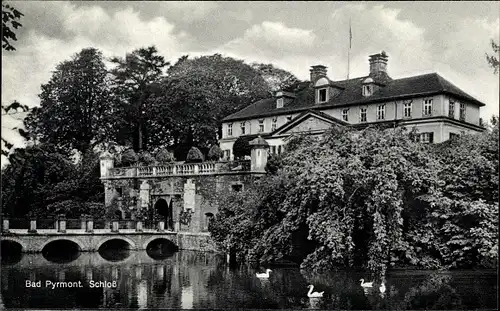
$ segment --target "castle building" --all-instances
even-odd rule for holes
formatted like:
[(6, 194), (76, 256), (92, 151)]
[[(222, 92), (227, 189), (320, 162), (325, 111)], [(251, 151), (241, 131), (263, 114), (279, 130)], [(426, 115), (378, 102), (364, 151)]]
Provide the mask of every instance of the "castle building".
[(277, 91), (275, 96), (258, 101), (223, 119), (222, 136), (219, 142), (225, 158), (233, 159), (233, 143), (241, 136), (255, 137), (259, 135), (265, 139), (269, 145), (271, 154), (279, 154), (284, 151), (286, 140), (292, 133), (307, 133), (313, 135), (320, 135), (332, 125), (363, 127), (375, 124), (383, 124), (411, 128), (415, 127), (419, 132), (421, 141), (427, 143), (439, 143), (464, 133), (476, 133), (484, 131), (479, 118), (480, 109), (484, 104), (463, 91), (436, 73), (427, 74), (397, 79), (392, 79), (387, 72), (388, 56), (383, 52), (369, 56), (369, 74), (362, 77), (338, 81), (331, 81), (327, 75), (327, 67), (322, 65), (312, 66), (310, 70), (310, 81), (300, 83), (292, 89)]

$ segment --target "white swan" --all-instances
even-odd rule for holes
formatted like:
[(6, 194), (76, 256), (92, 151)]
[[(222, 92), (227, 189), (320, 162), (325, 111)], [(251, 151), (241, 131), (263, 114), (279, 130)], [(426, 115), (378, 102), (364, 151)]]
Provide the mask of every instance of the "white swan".
[(385, 283), (381, 283), (380, 287), (379, 288), (379, 289), (381, 293), (385, 293), (386, 290)]
[(309, 292), (307, 294), (309, 298), (316, 298), (323, 297), (324, 290), (323, 292), (313, 292), (313, 290), (314, 286), (312, 285), (308, 285), (309, 289)]
[(270, 269), (266, 269), (266, 272), (264, 273), (256, 273), (256, 276), (259, 278), (265, 279), (269, 278), (269, 272), (273, 271)]
[(364, 279), (360, 279), (361, 283), (361, 286), (364, 287), (371, 287), (369, 288), (373, 287), (373, 282), (364, 282)]

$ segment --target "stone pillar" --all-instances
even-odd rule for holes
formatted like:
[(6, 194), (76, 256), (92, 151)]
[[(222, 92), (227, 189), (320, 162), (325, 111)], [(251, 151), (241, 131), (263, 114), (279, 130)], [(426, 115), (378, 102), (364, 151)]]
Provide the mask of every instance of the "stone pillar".
[(158, 231), (163, 232), (165, 227), (165, 222), (163, 221), (159, 221), (158, 224)]
[(111, 231), (114, 232), (119, 232), (119, 224), (118, 220), (112, 220), (112, 226)]
[(37, 231), (37, 229), (36, 218), (32, 218), (34, 217), (30, 218), (30, 227), (28, 231), (30, 233), (36, 233)]
[(59, 219), (59, 223), (58, 232), (65, 233), (66, 231), (66, 218), (64, 217), (60, 217)]
[(143, 231), (142, 218), (138, 218), (136, 221), (136, 232), (141, 232)]
[(268, 153), (269, 145), (263, 138), (259, 136), (253, 140), (249, 143), (252, 147), (251, 154), (251, 171), (253, 172), (266, 173), (265, 168), (267, 164)]
[(9, 232), (9, 219), (6, 219), (5, 216), (2, 217), (3, 221), (2, 228), (2, 232)]
[(80, 217), (81, 221), (81, 228), (82, 230), (86, 230), (86, 225), (87, 225), (86, 221), (86, 217), (84, 216), (82, 216)]
[(149, 184), (145, 179), (140, 186), (140, 191), (139, 195), (141, 204), (140, 208), (146, 209), (149, 207), (150, 199), (150, 190), (151, 186)]
[(114, 166), (114, 159), (112, 155), (108, 152), (106, 150), (100, 157), (100, 168), (101, 178), (110, 176), (110, 171)]
[(93, 231), (93, 219), (89, 217), (89, 219), (88, 217), (86, 221), (87, 225), (86, 228), (86, 232), (92, 233)]

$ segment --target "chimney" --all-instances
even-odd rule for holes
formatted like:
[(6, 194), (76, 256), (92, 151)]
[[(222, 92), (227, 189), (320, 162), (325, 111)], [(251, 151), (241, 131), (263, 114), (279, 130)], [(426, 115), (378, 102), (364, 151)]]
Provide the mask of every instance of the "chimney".
[(381, 73), (383, 73), (387, 74), (387, 67), (388, 57), (384, 50), (381, 53), (372, 55), (369, 56), (370, 72), (370, 76), (376, 76), (380, 74)]
[(310, 73), (310, 79), (311, 83), (314, 83), (318, 78), (327, 76), (327, 67), (322, 65), (314, 65), (316, 66), (311, 66)]

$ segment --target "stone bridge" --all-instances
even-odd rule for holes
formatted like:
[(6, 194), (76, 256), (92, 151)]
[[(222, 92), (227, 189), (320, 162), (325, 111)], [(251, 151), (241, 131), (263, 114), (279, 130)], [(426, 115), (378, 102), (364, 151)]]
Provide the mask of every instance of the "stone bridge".
[(1, 241), (9, 241), (19, 244), (22, 248), (22, 252), (31, 253), (42, 252), (44, 248), (52, 242), (57, 241), (64, 240), (72, 242), (78, 245), (79, 250), (84, 252), (93, 251), (98, 251), (101, 246), (105, 243), (112, 240), (120, 240), (127, 243), (127, 249), (134, 250), (145, 250), (151, 242), (160, 239), (167, 240), (180, 249), (206, 251), (216, 251), (208, 233), (195, 233), (166, 231), (160, 232), (153, 230), (146, 230), (142, 232), (137, 232), (134, 230), (120, 230), (120, 232), (113, 232), (107, 229), (97, 230), (91, 233), (84, 230), (66, 230), (66, 232), (58, 232), (55, 230), (38, 230), (34, 233), (23, 229), (10, 229), (8, 233), (3, 233), (1, 237)]

